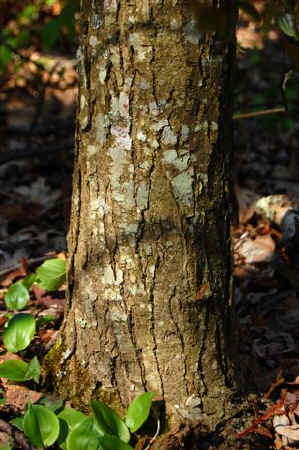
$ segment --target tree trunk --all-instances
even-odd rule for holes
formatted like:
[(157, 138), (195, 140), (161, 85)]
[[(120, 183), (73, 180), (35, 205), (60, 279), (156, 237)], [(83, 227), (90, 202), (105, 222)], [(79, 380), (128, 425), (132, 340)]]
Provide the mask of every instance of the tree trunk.
[[(90, 397), (96, 398), (121, 411), (140, 392), (153, 391), (165, 408), (165, 430), (184, 421), (206, 421), (211, 427), (232, 414), (232, 398), (236, 385), (233, 356), (233, 308), (231, 296), (230, 210), (231, 114), (231, 76), (234, 53), (233, 40), (217, 40), (214, 33), (201, 33), (197, 27), (188, 0), (138, 0), (127, 2), (120, 0), (83, 0), (81, 7), (81, 43), (79, 51), (80, 86), (71, 221), (68, 239), (69, 247), (68, 275), (69, 289), (68, 305), (60, 338), (48, 358), (60, 392), (71, 397), (75, 405), (87, 404)], [(234, 26), (235, 13), (230, 1), (224, 1), (223, 8), (231, 30)]]

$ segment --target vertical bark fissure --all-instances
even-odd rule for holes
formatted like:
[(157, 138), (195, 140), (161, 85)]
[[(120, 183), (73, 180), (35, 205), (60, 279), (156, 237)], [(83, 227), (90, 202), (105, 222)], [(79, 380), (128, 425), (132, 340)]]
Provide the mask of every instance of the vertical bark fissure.
[(160, 257), (158, 256), (155, 262), (154, 267), (152, 279), (149, 291), (150, 318), (150, 322), (149, 326), (150, 332), (154, 345), (152, 349), (153, 351), (158, 374), (159, 374), (160, 388), (161, 394), (164, 401), (164, 394), (165, 396), (163, 378), (161, 372), (160, 362), (158, 356), (157, 350), (158, 348), (156, 334), (156, 323), (157, 319), (155, 316), (155, 297), (154, 293), (155, 287), (156, 274), (160, 264)]
[[(187, 365), (185, 351), (184, 338), (177, 320), (176, 320), (174, 315), (173, 312), (172, 303), (173, 299), (175, 302), (176, 298), (176, 287), (174, 287), (172, 292), (171, 292), (168, 300), (168, 304), (169, 314), (172, 321), (179, 337), (181, 348), (181, 353), (183, 358), (184, 364), (183, 376), (184, 380), (186, 378), (187, 370)], [(187, 384), (185, 384), (186, 395), (190, 395), (189, 389)]]

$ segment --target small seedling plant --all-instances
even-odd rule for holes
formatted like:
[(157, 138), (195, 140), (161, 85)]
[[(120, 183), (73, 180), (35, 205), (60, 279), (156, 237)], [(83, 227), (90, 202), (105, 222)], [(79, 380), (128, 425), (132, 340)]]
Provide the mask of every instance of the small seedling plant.
[(51, 446), (55, 443), (55, 448), (60, 448), (66, 450), (133, 450), (129, 443), (131, 438), (131, 434), (136, 432), (144, 423), (147, 419), (150, 412), (153, 396), (153, 392), (145, 392), (135, 398), (129, 407), (123, 420), (113, 409), (103, 403), (92, 399), (90, 403), (92, 414), (88, 416), (77, 410), (72, 408), (61, 408), (56, 405), (28, 404), (26, 411), (24, 416), (13, 419), (11, 423), (24, 432), (24, 433), (35, 447), (44, 448)]
[[(52, 446), (66, 450), (132, 450), (130, 444), (131, 434), (136, 432), (148, 418), (154, 393), (146, 392), (135, 398), (129, 407), (123, 419), (112, 409), (103, 403), (95, 400), (90, 401), (92, 414), (88, 416), (73, 408), (64, 408), (62, 400), (54, 402), (45, 398), (41, 400), (40, 404), (27, 403), (24, 416), (15, 418), (10, 421), (15, 427), (24, 432), (31, 444), (38, 448), (46, 448)], [(4, 297), (9, 319), (2, 336), (3, 344), (8, 351), (17, 353), (22, 352), (29, 346), (35, 335), (38, 323), (33, 315), (20, 312), (26, 307), (30, 297), (30, 291), (34, 282), (46, 291), (57, 290), (66, 280), (65, 260), (55, 258), (47, 261), (37, 268), (36, 272), (13, 284), (9, 288)], [(31, 380), (39, 384), (40, 372), (40, 364), (36, 356), (31, 361), (27, 362), (21, 359), (17, 360), (7, 360), (0, 364), (0, 377), (17, 382), (25, 382)]]
[[(29, 275), (22, 280), (11, 285), (4, 296), (4, 301), (8, 311), (7, 315), (9, 319), (5, 326), (2, 336), (3, 344), (6, 350), (15, 353), (23, 352), (31, 343), (38, 327), (44, 320), (39, 321), (31, 314), (19, 312), (27, 306), (30, 296), (30, 290), (35, 282), (44, 290), (51, 291), (56, 290), (64, 283), (66, 278), (65, 261), (57, 258), (46, 261), (37, 268), (36, 272)], [(0, 364), (0, 377), (19, 382), (33, 380), (38, 384), (40, 375), (40, 366), (37, 357), (34, 357), (29, 363), (22, 360), (7, 360)]]

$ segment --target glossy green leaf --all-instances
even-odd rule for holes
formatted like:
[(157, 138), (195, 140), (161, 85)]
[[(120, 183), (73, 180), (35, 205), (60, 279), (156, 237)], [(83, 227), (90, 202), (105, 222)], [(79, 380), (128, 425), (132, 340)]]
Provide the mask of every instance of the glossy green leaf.
[(24, 430), (24, 417), (16, 417), (11, 420), (10, 419), (10, 423), (16, 427), (18, 429), (23, 432)]
[(40, 368), (39, 363), (37, 358), (35, 356), (29, 364), (24, 361), (20, 360), (7, 360), (0, 364), (0, 377), (6, 378), (14, 381), (21, 382), (33, 379), (38, 382), (40, 374)]
[[(95, 426), (93, 417), (89, 417), (72, 429), (67, 438), (66, 442), (66, 446), (67, 450), (104, 450), (99, 441), (100, 435)], [(117, 450), (117, 448), (113, 449)]]
[(124, 442), (129, 442), (130, 438), (130, 433), (125, 423), (121, 419), (116, 412), (102, 402), (95, 401), (91, 401), (91, 406), (94, 413), (95, 419), (98, 426), (101, 431), (105, 434), (114, 435)]
[(126, 424), (132, 433), (138, 430), (148, 418), (151, 406), (154, 393), (150, 392), (145, 392), (147, 393), (142, 394), (135, 398), (129, 407), (126, 416)]
[(295, 39), (298, 39), (294, 18), (291, 14), (285, 14), (279, 18), (278, 21), (278, 25), (281, 30), (288, 36)]
[(30, 362), (27, 369), (25, 376), (25, 379), (28, 380), (32, 379), (37, 383), (39, 382), (40, 374), (40, 366), (38, 358), (35, 356)]
[(29, 300), (30, 296), (28, 290), (21, 281), (16, 283), (12, 284), (9, 288), (4, 297), (4, 299), (7, 309), (16, 310), (20, 310), (24, 308), (27, 304)]
[(66, 272), (65, 261), (61, 259), (58, 258), (45, 261), (36, 271), (37, 278), (36, 281), (42, 289), (49, 291), (55, 290), (59, 288), (63, 284), (66, 279)]
[(65, 408), (58, 414), (58, 418), (63, 419), (67, 424), (70, 429), (72, 429), (79, 424), (88, 418), (86, 415), (79, 411), (73, 408)]
[(21, 360), (7, 360), (0, 364), (0, 377), (19, 382), (25, 381), (26, 379), (26, 373), (28, 369), (29, 364)]
[(49, 409), (43, 406), (39, 405), (29, 405), (24, 417), (24, 432), (34, 446), (39, 447), (46, 447), (50, 446), (57, 440), (59, 433), (59, 421), (56, 415)]
[(27, 314), (21, 313), (14, 316), (9, 322), (3, 333), (3, 342), (6, 349), (12, 352), (17, 352), (25, 349), (30, 343), (35, 333), (36, 328), (34, 316)]
[(28, 275), (20, 282), (29, 290), (34, 282), (35, 282), (36, 276), (36, 275), (37, 274), (33, 273)]
[(9, 49), (4, 45), (0, 45), (0, 70), (5, 71), (6, 71), (8, 63), (12, 59), (13, 55), (11, 50)]
[(99, 438), (99, 442), (103, 450), (133, 450), (131, 446), (128, 444), (122, 441), (118, 438), (114, 436), (108, 435), (105, 434), (104, 436), (100, 436)]
[(60, 431), (59, 436), (57, 441), (61, 448), (65, 450), (66, 448), (66, 439), (69, 432), (82, 422), (87, 419), (86, 415), (72, 408), (66, 408), (58, 414), (58, 416), (60, 423)]

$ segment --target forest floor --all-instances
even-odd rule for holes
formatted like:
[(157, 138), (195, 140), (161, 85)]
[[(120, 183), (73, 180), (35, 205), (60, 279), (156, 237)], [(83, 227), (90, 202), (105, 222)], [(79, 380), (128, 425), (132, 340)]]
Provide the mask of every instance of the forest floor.
[[(299, 106), (298, 74), (289, 72), (291, 66), (278, 43), (268, 41), (263, 49), (239, 51), (235, 93), (235, 131), (233, 180), (239, 207), (239, 219), (232, 229), (234, 249), (235, 302), (240, 325), (240, 352), (244, 378), (252, 407), (248, 419), (253, 426), (240, 437), (241, 448), (281, 449), (295, 448), (299, 441), (299, 278), (297, 274), (299, 266), (299, 215)], [(50, 70), (38, 80), (34, 64), (28, 66), (22, 78), (8, 77), (0, 93), (1, 109), (0, 198), (0, 333), (8, 319), (4, 296), (11, 284), (27, 275), (48, 258), (55, 256), (64, 257), (66, 249), (66, 233), (69, 215), (77, 85), (74, 59), (52, 54), (48, 56)], [(25, 310), (37, 317), (51, 318), (40, 328), (25, 356), (41, 358), (52, 345), (63, 318), (65, 285), (57, 291), (47, 293), (35, 287)], [(19, 448), (31, 448), (24, 436), (8, 423), (11, 417), (22, 414), (29, 397), (33, 403), (45, 396), (34, 383), (16, 384), (0, 378), (0, 387), (3, 400), (0, 405), (0, 440), (13, 436)], [(250, 117), (240, 117), (239, 113), (260, 111), (287, 106), (289, 111)], [(0, 363), (8, 358), (0, 346)]]

